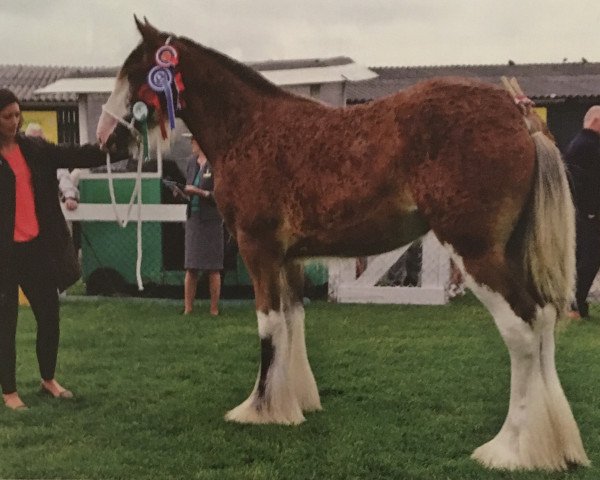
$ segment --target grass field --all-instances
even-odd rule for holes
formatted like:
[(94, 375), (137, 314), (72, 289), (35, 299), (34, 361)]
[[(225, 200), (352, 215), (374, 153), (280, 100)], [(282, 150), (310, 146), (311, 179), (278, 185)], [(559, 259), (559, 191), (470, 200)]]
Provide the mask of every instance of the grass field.
[(199, 313), (191, 317), (178, 316), (178, 305), (145, 301), (68, 302), (62, 308), (62, 340), (57, 377), (78, 395), (74, 402), (58, 401), (40, 396), (34, 349), (34, 321), (29, 309), (22, 309), (18, 334), (18, 375), (20, 394), (31, 408), (23, 413), (0, 409), (0, 478), (164, 479), (600, 479), (600, 310), (592, 309), (593, 320), (565, 327), (558, 337), (557, 352), (559, 373), (579, 424), (593, 466), (562, 473), (511, 473), (485, 470), (468, 458), (472, 450), (498, 433), (508, 406), (509, 361), (505, 348), (487, 312), (470, 296), (443, 307), (334, 305), (315, 301), (307, 307), (307, 342), (325, 411), (308, 415), (305, 423), (297, 427), (238, 425), (224, 422), (223, 413), (246, 398), (256, 378), (259, 354), (254, 311), (252, 303), (226, 304), (218, 321)]

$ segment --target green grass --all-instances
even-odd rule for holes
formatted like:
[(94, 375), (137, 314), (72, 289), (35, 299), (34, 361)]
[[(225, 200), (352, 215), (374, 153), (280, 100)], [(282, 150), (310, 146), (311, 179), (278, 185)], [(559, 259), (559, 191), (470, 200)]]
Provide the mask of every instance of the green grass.
[(23, 413), (0, 409), (0, 478), (176, 479), (600, 479), (600, 360), (600, 310), (592, 310), (595, 319), (563, 328), (558, 338), (557, 360), (562, 381), (577, 419), (593, 466), (562, 473), (511, 473), (486, 470), (468, 458), (472, 450), (495, 435), (504, 420), (508, 402), (509, 364), (506, 350), (487, 312), (470, 296), (443, 307), (334, 305), (315, 301), (307, 307), (307, 340), (310, 359), (320, 390), (324, 411), (307, 415), (307, 421), (298, 427), (238, 425), (224, 422), (222, 414), (246, 398), (256, 378), (259, 355), (254, 309), (251, 303), (226, 304), (218, 321), (200, 313), (190, 318), (177, 315), (179, 306), (163, 302), (110, 300), (68, 303), (62, 306), (62, 339), (57, 378), (78, 395), (74, 402), (57, 401), (38, 395), (38, 375), (34, 351), (34, 322), (30, 309), (21, 309), (18, 337), (18, 377), (20, 394), (31, 408)]

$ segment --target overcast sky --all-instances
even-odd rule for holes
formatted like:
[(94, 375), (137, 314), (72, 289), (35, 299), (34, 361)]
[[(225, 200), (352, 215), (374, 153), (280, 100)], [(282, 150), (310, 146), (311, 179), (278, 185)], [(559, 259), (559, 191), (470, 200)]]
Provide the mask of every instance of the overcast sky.
[(159, 29), (187, 37), (244, 61), (272, 60), (338, 56), (345, 55), (366, 66), (445, 65), (458, 64), (502, 64), (510, 59), (518, 63), (539, 63), (586, 60), (600, 62), (600, 0), (228, 0), (0, 0), (0, 64), (119, 66), (140, 39), (133, 21), (133, 14), (144, 16)]

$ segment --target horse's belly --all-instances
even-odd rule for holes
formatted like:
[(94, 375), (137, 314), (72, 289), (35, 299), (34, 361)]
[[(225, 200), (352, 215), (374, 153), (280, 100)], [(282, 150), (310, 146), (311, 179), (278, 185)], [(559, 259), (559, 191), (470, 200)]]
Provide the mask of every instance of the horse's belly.
[(400, 213), (384, 218), (370, 218), (363, 222), (356, 222), (350, 225), (339, 226), (331, 225), (327, 228), (302, 237), (289, 248), (286, 256), (293, 257), (316, 256), (346, 256), (350, 257), (372, 255), (390, 251), (411, 242), (425, 234), (430, 228), (424, 217), (416, 210)]

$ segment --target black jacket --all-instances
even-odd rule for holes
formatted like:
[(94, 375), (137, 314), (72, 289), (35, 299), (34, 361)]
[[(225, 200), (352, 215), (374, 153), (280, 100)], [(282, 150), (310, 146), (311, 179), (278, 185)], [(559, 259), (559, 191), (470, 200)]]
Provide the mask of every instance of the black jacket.
[[(16, 139), (30, 169), (40, 233), (39, 237), (52, 265), (57, 288), (62, 291), (75, 282), (80, 277), (80, 269), (72, 241), (59, 202), (56, 172), (57, 168), (86, 168), (102, 165), (105, 161), (105, 154), (97, 147), (91, 145), (77, 146), (55, 145), (38, 138), (30, 138), (20, 134)], [(15, 216), (15, 177), (7, 161), (0, 154), (0, 281), (7, 276), (7, 266), (12, 254)]]
[(574, 202), (579, 215), (587, 216), (600, 214), (600, 134), (595, 131), (588, 129), (582, 129), (571, 142), (568, 147), (565, 154), (565, 161), (572, 180), (572, 190)]

